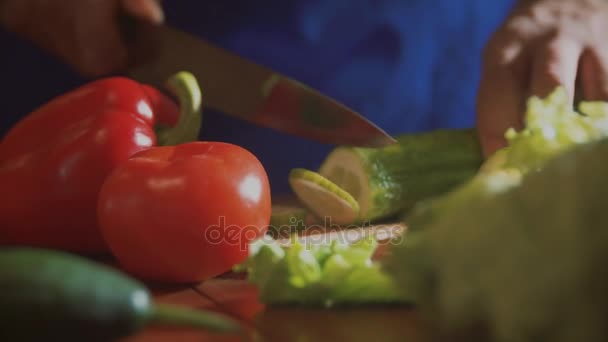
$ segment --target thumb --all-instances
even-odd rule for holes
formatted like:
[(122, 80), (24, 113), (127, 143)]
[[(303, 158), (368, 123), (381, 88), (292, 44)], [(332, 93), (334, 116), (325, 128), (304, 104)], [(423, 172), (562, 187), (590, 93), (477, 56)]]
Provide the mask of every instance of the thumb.
[(122, 0), (122, 6), (126, 12), (136, 17), (150, 22), (156, 24), (161, 24), (164, 20), (164, 13), (160, 4), (160, 0)]

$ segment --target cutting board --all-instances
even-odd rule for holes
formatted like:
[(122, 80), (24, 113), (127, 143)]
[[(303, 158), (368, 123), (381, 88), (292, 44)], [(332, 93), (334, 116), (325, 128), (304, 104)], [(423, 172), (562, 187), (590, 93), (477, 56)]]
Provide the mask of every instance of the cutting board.
[[(231, 316), (239, 320), (247, 330), (247, 337), (243, 338), (215, 335), (187, 329), (170, 329), (150, 328), (139, 334), (123, 340), (127, 342), (185, 341), (239, 341), (246, 340), (267, 341), (403, 341), (421, 342), (429, 340), (429, 335), (418, 312), (411, 307), (376, 307), (331, 309), (333, 310), (290, 307), (265, 307), (258, 299), (257, 289), (243, 279), (241, 275), (227, 274), (191, 287), (162, 288), (149, 284), (153, 291), (157, 301), (220, 312)], [(352, 242), (372, 234), (381, 244), (375, 257), (380, 258), (388, 252), (389, 238), (397, 238), (405, 232), (406, 228), (403, 224), (384, 224), (357, 228), (345, 229), (337, 228), (312, 230), (300, 237), (302, 243), (326, 243), (334, 239), (345, 239)], [(287, 246), (291, 241), (287, 239), (280, 239), (280, 243)]]

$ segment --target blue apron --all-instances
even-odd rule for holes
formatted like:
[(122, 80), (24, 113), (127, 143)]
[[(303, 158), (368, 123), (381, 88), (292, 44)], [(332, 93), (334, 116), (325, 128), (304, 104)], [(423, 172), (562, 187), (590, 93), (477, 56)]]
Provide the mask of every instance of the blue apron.
[[(475, 99), (479, 75), (481, 51), (490, 35), (504, 19), (515, 0), (330, 0), (264, 1), (227, 0), (225, 1), (165, 1), (167, 21), (175, 26), (210, 40), (227, 49), (293, 77), (350, 106), (392, 134), (443, 128), (468, 127), (474, 125)], [(22, 116), (49, 99), (84, 82), (64, 65), (3, 31), (0, 36), (4, 53), (0, 55), (2, 78), (0, 129), (1, 135)], [(292, 167), (317, 168), (326, 154), (332, 147), (283, 134), (249, 124), (207, 110), (200, 139), (225, 141), (241, 145), (255, 154), (266, 167), (274, 194), (288, 193), (287, 174)]]

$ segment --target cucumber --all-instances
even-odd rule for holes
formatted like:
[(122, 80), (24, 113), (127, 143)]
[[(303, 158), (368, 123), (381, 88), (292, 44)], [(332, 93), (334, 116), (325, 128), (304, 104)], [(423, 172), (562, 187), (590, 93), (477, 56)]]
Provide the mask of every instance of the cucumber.
[(319, 173), (341, 189), (354, 197), (359, 205), (359, 212), (354, 221), (345, 223), (371, 222), (388, 217), (409, 209), (419, 201), (442, 194), (472, 178), (478, 171), (483, 161), (483, 157), (475, 129), (459, 129), (447, 130), (443, 129), (421, 133), (404, 134), (397, 137), (397, 143), (386, 147), (377, 149), (342, 146), (336, 148), (329, 154), (319, 169)]
[(359, 215), (359, 205), (354, 197), (332, 182), (314, 171), (298, 168), (291, 171), (289, 177), (289, 182), (291, 187), (297, 196), (318, 218), (323, 220), (328, 224), (328, 220), (333, 224), (341, 225), (350, 223), (356, 220)]
[(0, 341), (111, 341), (136, 333), (149, 324), (178, 325), (199, 328), (214, 332), (238, 332), (240, 328), (235, 321), (218, 314), (166, 305), (155, 305), (147, 289), (137, 281), (107, 266), (64, 252), (33, 248), (14, 248), (0, 249), (0, 324)]

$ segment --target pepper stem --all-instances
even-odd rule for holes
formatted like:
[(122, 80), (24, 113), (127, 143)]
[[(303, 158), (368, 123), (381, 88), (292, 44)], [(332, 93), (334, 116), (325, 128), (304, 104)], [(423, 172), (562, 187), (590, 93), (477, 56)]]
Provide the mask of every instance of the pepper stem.
[(158, 146), (175, 145), (198, 140), (199, 133), (202, 121), (202, 97), (200, 88), (196, 79), (190, 72), (182, 71), (168, 78), (166, 85), (167, 89), (173, 93), (179, 100), (180, 113), (177, 124), (172, 127), (158, 127), (156, 132), (157, 134), (157, 142)]
[(218, 333), (243, 333), (241, 326), (233, 319), (223, 315), (207, 311), (187, 309), (171, 305), (161, 304), (156, 304), (148, 320), (151, 323), (156, 325), (189, 327), (206, 330)]

